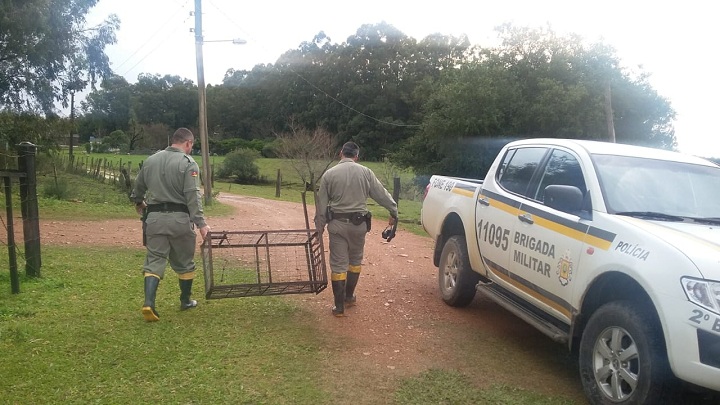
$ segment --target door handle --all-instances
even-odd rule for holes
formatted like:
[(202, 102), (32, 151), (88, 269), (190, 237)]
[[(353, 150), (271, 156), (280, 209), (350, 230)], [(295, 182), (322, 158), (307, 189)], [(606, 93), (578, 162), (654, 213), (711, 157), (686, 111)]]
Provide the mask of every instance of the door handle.
[(531, 215), (528, 213), (524, 213), (526, 214), (518, 215), (519, 220), (528, 224), (534, 224), (534, 222)]
[(489, 200), (485, 197), (481, 197), (483, 198), (478, 198), (478, 203), (484, 206), (488, 206), (490, 205)]

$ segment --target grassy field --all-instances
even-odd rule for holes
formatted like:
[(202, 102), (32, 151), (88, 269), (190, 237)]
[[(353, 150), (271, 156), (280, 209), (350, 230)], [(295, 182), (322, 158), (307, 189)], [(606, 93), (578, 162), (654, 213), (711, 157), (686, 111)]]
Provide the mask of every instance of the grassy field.
[[(347, 370), (351, 376), (353, 364), (336, 364), (329, 349), (337, 338), (320, 332), (311, 322), (312, 318), (297, 302), (279, 297), (268, 297), (204, 301), (197, 309), (187, 312), (177, 311), (179, 287), (172, 276), (161, 284), (156, 302), (163, 321), (152, 324), (142, 322), (139, 311), (142, 289), (140, 267), (144, 257), (144, 250), (112, 247), (44, 246), (42, 251), (43, 277), (38, 279), (21, 278), (21, 294), (10, 294), (9, 272), (0, 271), (0, 403), (17, 404), (52, 403), (84, 403), (291, 404), (383, 403), (388, 404), (565, 404), (566, 400), (540, 395), (514, 387), (497, 386), (481, 389), (467, 377), (453, 370), (431, 370), (409, 377), (397, 377), (388, 383), (390, 392), (363, 385), (362, 375), (345, 383), (350, 389), (341, 396), (337, 391), (337, 370)], [(70, 219), (137, 218), (123, 193), (109, 185), (80, 177), (63, 175), (74, 197), (66, 201), (39, 197), (41, 220)], [(227, 192), (274, 198), (274, 186), (244, 186), (219, 183), (215, 188)], [(401, 217), (405, 225), (418, 219), (419, 202), (411, 211), (410, 202), (400, 201)], [(207, 208), (211, 215), (225, 215), (231, 210), (216, 203)], [(283, 198), (298, 199), (298, 191), (283, 192)], [(8, 263), (7, 249), (0, 249), (0, 263)], [(205, 288), (199, 276), (194, 289), (197, 295)], [(43, 177), (39, 189), (54, 179)], [(18, 259), (22, 268), (24, 264), (21, 251)]]
[[(21, 279), (21, 294), (9, 295), (7, 272), (0, 275), (0, 352), (0, 403), (23, 404), (52, 403), (85, 403), (292, 404), (383, 403), (390, 404), (563, 404), (564, 400), (540, 395), (513, 387), (497, 386), (481, 390), (464, 376), (452, 370), (433, 370), (391, 383), (395, 388), (390, 397), (383, 396), (371, 387), (363, 387), (361, 379), (351, 384), (356, 388), (339, 401), (333, 387), (334, 369), (353, 366), (333, 364), (328, 348), (336, 344), (332, 337), (319, 333), (310, 322), (313, 317), (291, 301), (278, 297), (266, 297), (205, 301), (194, 311), (178, 312), (178, 288), (172, 277), (161, 283), (156, 304), (163, 321), (149, 324), (142, 321), (138, 309), (143, 280), (137, 268), (127, 263), (142, 263), (144, 252), (139, 249), (59, 247), (43, 247), (43, 277), (39, 279)], [(202, 291), (203, 285), (200, 277), (194, 289)], [(0, 254), (0, 261), (8, 263), (4, 249)]]
[[(85, 187), (82, 183), (84, 178), (76, 176), (67, 176), (61, 172), (57, 174), (66, 180), (70, 189), (69, 196), (65, 200), (40, 199), (40, 211), (62, 218), (72, 218), (75, 211), (83, 211), (82, 215), (89, 219), (108, 218), (128, 218), (137, 216), (133, 210), (124, 206), (126, 197), (111, 187)], [(268, 184), (252, 185), (243, 185), (221, 180), (216, 180), (212, 188), (213, 194), (224, 192), (285, 201), (301, 202), (301, 192), (305, 190), (299, 176), (286, 160), (261, 158), (256, 161), (261, 177), (268, 179)], [(397, 175), (401, 180), (401, 189), (399, 202), (399, 214), (400, 226), (409, 231), (419, 234), (425, 234), (420, 225), (420, 211), (421, 205), (416, 188), (413, 183), (414, 176), (411, 172), (400, 170), (387, 163), (375, 162), (360, 162), (373, 170), (389, 191), (393, 192), (393, 178)], [(92, 154), (90, 155), (78, 155), (77, 159), (107, 161), (115, 167), (130, 163), (135, 169), (148, 156), (104, 154)], [(368, 208), (379, 221), (384, 222), (388, 216), (387, 211), (369, 199)], [(55, 179), (49, 173), (39, 177), (38, 193), (42, 195), (45, 188), (53, 185)], [(207, 215), (218, 215), (224, 212), (222, 206), (216, 207), (212, 204), (206, 207)], [(278, 169), (282, 174), (280, 197), (276, 197), (276, 181)], [(211, 160), (211, 165), (220, 165), (225, 157), (213, 156)], [(307, 193), (307, 204), (314, 204), (313, 193)], [(193, 156), (201, 167), (201, 156)]]

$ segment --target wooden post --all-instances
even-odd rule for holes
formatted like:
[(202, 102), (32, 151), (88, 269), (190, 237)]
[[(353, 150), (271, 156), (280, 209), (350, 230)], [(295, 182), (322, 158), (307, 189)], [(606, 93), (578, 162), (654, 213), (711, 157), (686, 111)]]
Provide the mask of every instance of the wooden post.
[(29, 142), (23, 142), (18, 145), (20, 154), (18, 161), (19, 170), (26, 173), (26, 177), (20, 178), (20, 189), (21, 207), (23, 222), (23, 229), (25, 242), (26, 270), (26, 275), (32, 277), (40, 277), (41, 258), (40, 253), (40, 240), (39, 217), (38, 203), (36, 185), (37, 185), (36, 174), (35, 157), (37, 146)]
[(14, 235), (14, 230), (12, 206), (11, 187), (11, 178), (7, 175), (4, 179), (4, 188), (6, 204), (6, 211), (8, 220), (7, 223), (8, 249), (10, 271), (11, 291), (14, 294), (18, 294), (20, 291), (18, 270), (17, 266), (16, 247)]
[(276, 188), (276, 192), (275, 194), (276, 198), (279, 198), (281, 194), (281, 182), (282, 180), (281, 171), (279, 168), (277, 171)]

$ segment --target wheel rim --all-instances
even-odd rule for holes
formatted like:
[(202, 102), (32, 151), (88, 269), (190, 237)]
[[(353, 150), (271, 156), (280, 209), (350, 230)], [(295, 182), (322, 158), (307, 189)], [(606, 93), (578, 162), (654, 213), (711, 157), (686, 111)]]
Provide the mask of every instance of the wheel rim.
[(457, 284), (458, 266), (458, 258), (456, 252), (449, 252), (447, 256), (446, 263), (444, 267), (443, 286), (445, 290), (449, 292), (455, 289)]
[(636, 343), (632, 337), (625, 329), (618, 327), (606, 328), (597, 338), (593, 353), (593, 369), (596, 383), (606, 397), (614, 402), (619, 402), (627, 399), (636, 389), (639, 377), (640, 360)]

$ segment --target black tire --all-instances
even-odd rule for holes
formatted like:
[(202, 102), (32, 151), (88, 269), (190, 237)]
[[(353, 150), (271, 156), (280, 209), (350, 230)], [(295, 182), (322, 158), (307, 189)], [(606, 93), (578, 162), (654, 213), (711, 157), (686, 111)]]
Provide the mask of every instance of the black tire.
[(476, 293), (476, 286), (479, 280), (479, 274), (473, 271), (470, 266), (465, 238), (459, 235), (455, 235), (448, 239), (443, 248), (440, 259), (438, 270), (438, 279), (441, 295), (444, 302), (449, 305), (455, 307), (463, 307), (471, 303)]
[(675, 391), (676, 385), (669, 368), (662, 329), (655, 316), (641, 305), (627, 301), (618, 301), (603, 305), (590, 318), (583, 333), (579, 350), (579, 359), (580, 375), (585, 393), (592, 404), (609, 404), (618, 405), (664, 403)]

